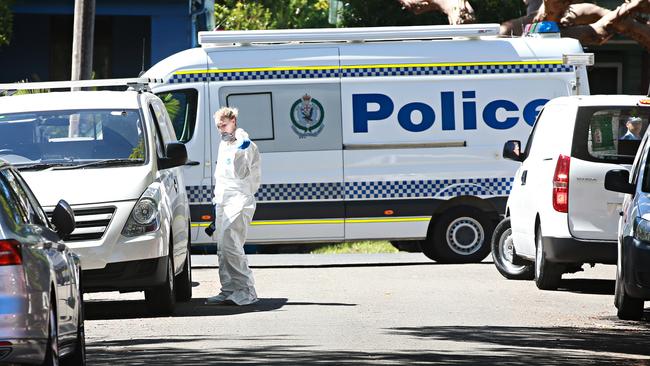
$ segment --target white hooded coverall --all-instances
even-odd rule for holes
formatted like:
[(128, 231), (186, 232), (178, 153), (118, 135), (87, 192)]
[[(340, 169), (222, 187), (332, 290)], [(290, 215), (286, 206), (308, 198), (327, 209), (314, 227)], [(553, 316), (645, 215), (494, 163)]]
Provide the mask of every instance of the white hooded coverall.
[(235, 142), (229, 142), (222, 141), (219, 146), (216, 168), (214, 197), (217, 250), (219, 265), (219, 274), (221, 285), (221, 292), (217, 297), (221, 300), (229, 300), (238, 305), (244, 305), (253, 303), (257, 301), (253, 275), (248, 265), (247, 259), (243, 248), (245, 243), (248, 227), (252, 220), (256, 206), (254, 195), (260, 186), (261, 174), (260, 159), (257, 147), (249, 138), (248, 134), (243, 129), (239, 128), (235, 132)]

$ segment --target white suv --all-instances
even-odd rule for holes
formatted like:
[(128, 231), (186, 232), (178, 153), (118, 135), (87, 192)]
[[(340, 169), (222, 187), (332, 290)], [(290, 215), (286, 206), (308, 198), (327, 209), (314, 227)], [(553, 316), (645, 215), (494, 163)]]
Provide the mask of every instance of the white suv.
[[(144, 291), (149, 311), (160, 314), (172, 313), (176, 300), (186, 301), (191, 298), (190, 216), (182, 169), (187, 162), (185, 146), (177, 141), (175, 131), (163, 102), (147, 90), (146, 84), (133, 84), (130, 91), (76, 91), (41, 93), (0, 97), (0, 157), (9, 161), (20, 170), (47, 212), (51, 212), (62, 197), (73, 207), (77, 226), (65, 243), (81, 258), (84, 278), (84, 291)], [(1, 85), (3, 89), (59, 88), (106, 82), (101, 80), (76, 83), (41, 83)]]
[[(640, 143), (636, 136), (642, 136), (648, 124), (647, 118), (638, 118), (637, 103), (641, 96), (611, 96), (599, 95), (563, 97), (551, 100), (544, 108), (535, 124), (525, 150), (518, 154), (519, 141), (508, 141), (504, 147), (504, 157), (522, 162), (515, 176), (505, 212), (511, 224), (511, 240), (504, 240), (504, 246), (493, 245), (496, 266), (503, 274), (504, 264), (511, 270), (517, 269), (522, 273), (532, 273), (533, 261), (536, 286), (541, 289), (556, 289), (559, 285), (562, 274), (579, 271), (584, 263), (617, 263), (617, 224), (623, 198), (621, 194), (604, 190), (604, 179), (608, 170), (619, 168), (629, 168)], [(630, 120), (640, 124), (633, 127)]]

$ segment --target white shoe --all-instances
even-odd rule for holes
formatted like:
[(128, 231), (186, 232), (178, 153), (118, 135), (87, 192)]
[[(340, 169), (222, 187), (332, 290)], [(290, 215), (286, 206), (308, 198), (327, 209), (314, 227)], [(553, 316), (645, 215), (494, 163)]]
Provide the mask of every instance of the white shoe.
[(218, 295), (210, 297), (206, 299), (206, 304), (220, 304), (226, 301), (227, 299), (231, 294), (222, 292), (218, 294)]
[(234, 292), (225, 299), (232, 302), (236, 305), (242, 306), (243, 305), (248, 305), (256, 303), (258, 300), (256, 293), (254, 289), (248, 289), (244, 290), (239, 290)]

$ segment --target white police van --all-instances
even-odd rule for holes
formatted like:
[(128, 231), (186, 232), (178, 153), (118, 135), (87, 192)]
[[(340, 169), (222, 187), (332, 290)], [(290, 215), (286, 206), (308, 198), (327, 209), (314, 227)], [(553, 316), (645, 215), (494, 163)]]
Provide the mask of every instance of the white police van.
[(585, 66), (571, 63), (584, 55), (581, 45), (575, 39), (561, 39), (558, 33), (547, 33), (546, 37), (500, 38), (497, 24), (482, 25), (199, 32), (201, 47), (182, 51), (154, 65), (144, 76), (165, 80), (152, 88), (172, 108), (178, 140), (186, 144), (189, 158), (202, 164), (184, 169), (191, 206), (193, 243), (208, 243), (212, 240), (200, 229), (212, 220), (213, 173), (220, 139), (211, 115), (222, 105), (240, 108), (239, 125), (248, 131), (262, 153), (262, 185), (257, 195), (258, 207), (247, 239), (252, 243), (324, 242), (361, 239), (418, 240), (426, 256), (442, 262), (480, 262), (489, 252), (489, 239), (499, 215), (503, 212), (517, 164), (501, 158), (501, 149), (506, 139), (526, 139), (540, 109), (548, 100), (560, 96), (588, 93)]

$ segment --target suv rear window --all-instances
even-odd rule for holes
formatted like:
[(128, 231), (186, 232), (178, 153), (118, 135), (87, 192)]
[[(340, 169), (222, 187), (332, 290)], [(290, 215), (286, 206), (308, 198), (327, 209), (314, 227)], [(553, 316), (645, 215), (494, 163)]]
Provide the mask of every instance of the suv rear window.
[(623, 106), (609, 106), (605, 107), (583, 107), (578, 110), (574, 136), (572, 156), (588, 161), (621, 164), (632, 164), (642, 138), (648, 126), (649, 121), (650, 109), (637, 107)]

